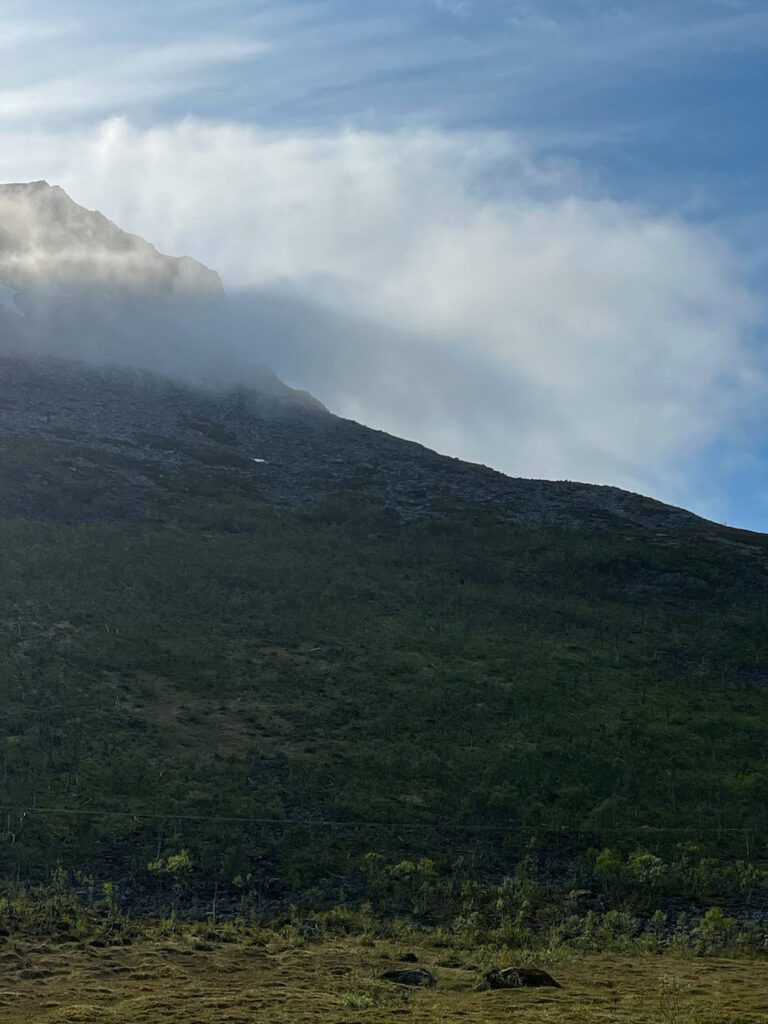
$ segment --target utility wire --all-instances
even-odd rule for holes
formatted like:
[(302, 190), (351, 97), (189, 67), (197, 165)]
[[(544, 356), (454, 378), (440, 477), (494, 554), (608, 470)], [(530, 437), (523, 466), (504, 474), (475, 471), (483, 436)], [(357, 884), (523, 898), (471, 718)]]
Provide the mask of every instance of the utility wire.
[(399, 831), (425, 831), (487, 832), (503, 834), (534, 833), (553, 835), (572, 833), (585, 835), (610, 833), (615, 834), (727, 834), (753, 835), (763, 833), (767, 829), (734, 826), (710, 827), (680, 826), (676, 827), (643, 825), (637, 826), (613, 826), (586, 828), (569, 825), (555, 826), (536, 826), (446, 823), (402, 822), (389, 822), (383, 821), (285, 818), (163, 813), (44, 807), (21, 807), (10, 805), (0, 805), (0, 812), (23, 815), (62, 816), (121, 819), (131, 819), (139, 823), (143, 821), (179, 821), (218, 823), (235, 823), (266, 826), (351, 829), (366, 828)]

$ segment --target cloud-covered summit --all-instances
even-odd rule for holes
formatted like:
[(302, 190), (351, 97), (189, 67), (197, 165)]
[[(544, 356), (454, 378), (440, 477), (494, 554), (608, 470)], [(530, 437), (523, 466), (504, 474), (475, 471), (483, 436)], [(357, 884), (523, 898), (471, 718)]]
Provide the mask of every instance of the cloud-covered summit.
[(267, 365), (291, 386), (308, 390), (334, 411), (471, 461), (482, 462), (513, 475), (610, 483), (688, 505), (692, 494), (681, 464), (739, 425), (760, 387), (749, 341), (759, 306), (742, 281), (738, 258), (715, 234), (629, 204), (592, 198), (569, 167), (542, 160), (510, 136), (416, 131), (288, 134), (191, 121), (145, 132), (119, 120), (49, 145), (30, 135), (26, 149), (79, 197), (170, 251), (193, 253), (221, 271), (229, 294), (210, 303), (177, 302), (169, 321), (167, 303), (146, 302), (115, 318), (94, 300), (99, 328), (82, 332), (82, 317), (59, 307), (55, 335), (59, 348), (93, 359), (142, 366), (195, 379), (240, 383)]
[(136, 293), (146, 297), (220, 295), (223, 287), (219, 275), (192, 258), (163, 255), (152, 245), (138, 236), (123, 231), (99, 212), (88, 210), (74, 202), (61, 187), (42, 181), (0, 184), (0, 286), (21, 292), (20, 305), (26, 292), (97, 288), (102, 292)]
[(195, 380), (218, 380), (215, 370), (220, 338), (224, 336), (223, 289), (219, 275), (191, 257), (164, 255), (140, 236), (126, 232), (100, 213), (77, 204), (61, 187), (41, 181), (0, 185), (0, 351), (63, 357), (147, 369)]

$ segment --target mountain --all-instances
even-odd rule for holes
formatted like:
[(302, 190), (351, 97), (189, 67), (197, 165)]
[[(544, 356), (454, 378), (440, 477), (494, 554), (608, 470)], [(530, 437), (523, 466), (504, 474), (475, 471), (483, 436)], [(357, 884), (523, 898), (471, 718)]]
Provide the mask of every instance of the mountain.
[[(433, 863), (456, 876), (497, 880), (530, 853), (554, 890), (584, 878), (589, 848), (614, 850), (618, 873), (638, 849), (670, 863), (760, 863), (768, 830), (768, 538), (712, 524), (683, 510), (611, 487), (512, 479), (340, 418), (265, 372), (247, 386), (202, 388), (148, 372), (41, 356), (9, 343), (0, 359), (0, 737), (1, 873), (18, 880), (42, 880), (57, 867), (118, 881), (140, 908), (150, 906), (158, 857), (187, 852), (190, 893), (257, 891), (264, 900), (375, 898), (371, 864)], [(128, 238), (93, 213), (62, 230), (58, 210), (72, 202), (46, 186), (12, 186), (4, 201), (33, 207), (54, 249), (99, 252)], [(138, 239), (126, 244), (158, 271), (141, 285), (143, 294), (165, 288), (172, 264)], [(21, 277), (0, 277), (23, 294)]]
[(227, 329), (222, 319), (223, 289), (219, 275), (191, 258), (162, 255), (145, 240), (121, 230), (100, 213), (80, 207), (61, 188), (41, 182), (0, 185), (0, 350), (81, 358), (93, 363), (142, 367), (194, 377), (216, 375), (217, 349), (227, 345)]
[(162, 255), (150, 244), (137, 236), (124, 232), (97, 211), (89, 211), (75, 203), (62, 188), (39, 182), (0, 185), (0, 279), (6, 289), (22, 293), (21, 312), (26, 291), (56, 292), (97, 286), (102, 292), (138, 292), (144, 295), (221, 295), (223, 290), (219, 275), (189, 257), (173, 257)]

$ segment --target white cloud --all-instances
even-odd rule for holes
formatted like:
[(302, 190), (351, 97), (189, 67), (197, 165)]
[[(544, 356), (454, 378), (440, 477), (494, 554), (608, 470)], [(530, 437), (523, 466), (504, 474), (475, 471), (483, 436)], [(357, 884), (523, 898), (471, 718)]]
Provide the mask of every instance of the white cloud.
[[(577, 478), (638, 488), (672, 499), (688, 500), (680, 467), (715, 438), (723, 436), (754, 395), (756, 380), (747, 342), (759, 309), (739, 280), (740, 270), (732, 253), (713, 234), (629, 205), (585, 197), (566, 167), (541, 163), (517, 140), (498, 134), (451, 134), (437, 132), (290, 134), (191, 121), (142, 132), (117, 119), (93, 130), (62, 136), (5, 134), (0, 158), (0, 176), (9, 179), (49, 177), (126, 228), (148, 237), (162, 249), (196, 256), (221, 271), (231, 288), (240, 290), (227, 331), (241, 339), (226, 351), (234, 374), (258, 349), (292, 383), (310, 389), (334, 409), (456, 455), (493, 465), (515, 475)], [(242, 333), (235, 317), (252, 318)]]

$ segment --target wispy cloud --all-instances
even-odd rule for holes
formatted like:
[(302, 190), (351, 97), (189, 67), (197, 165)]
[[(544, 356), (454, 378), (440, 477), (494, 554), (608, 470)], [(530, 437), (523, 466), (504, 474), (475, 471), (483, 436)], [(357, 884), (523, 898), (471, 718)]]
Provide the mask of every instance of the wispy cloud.
[[(346, 0), (266, 0), (260, 3), (226, 0), (219, 3), (177, 1), (161, 6), (137, 3), (105, 12), (89, 0), (75, 0), (63, 21), (55, 5), (44, 1), (34, 19), (17, 7), (0, 22), (0, 46), (8, 56), (3, 69), (3, 116), (54, 116), (66, 113), (127, 113), (137, 104), (149, 104), (155, 115), (167, 117), (185, 111), (210, 113), (210, 105), (218, 101), (232, 118), (326, 122), (352, 119), (382, 126), (401, 119), (452, 125), (468, 118), (508, 126), (549, 108), (553, 94), (568, 88), (587, 96), (611, 84), (618, 68), (622, 76), (676, 73), (683, 64), (739, 51), (756, 52), (768, 49), (768, 10), (754, 1), (737, 6), (700, 0), (651, 0), (641, 5), (592, 0), (483, 0), (392, 0), (350, 5)], [(229, 66), (236, 68), (212, 99), (209, 72)], [(68, 31), (67, 45), (53, 45), (55, 34)], [(264, 60), (248, 62), (258, 52)]]
[(73, 21), (58, 20), (32, 21), (4, 18), (0, 9), (0, 50), (6, 51), (11, 50), (24, 46), (32, 46), (55, 39), (60, 40), (76, 29)]
[(252, 58), (264, 52), (267, 47), (263, 42), (227, 39), (203, 39), (104, 55), (98, 63), (74, 75), (56, 77), (21, 88), (0, 90), (0, 119), (23, 119), (28, 117), (53, 116), (71, 112), (88, 112), (96, 114), (110, 108), (122, 109), (127, 105), (144, 100), (153, 100), (187, 91), (202, 71)]

